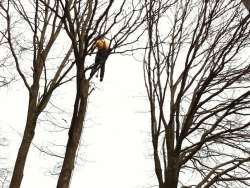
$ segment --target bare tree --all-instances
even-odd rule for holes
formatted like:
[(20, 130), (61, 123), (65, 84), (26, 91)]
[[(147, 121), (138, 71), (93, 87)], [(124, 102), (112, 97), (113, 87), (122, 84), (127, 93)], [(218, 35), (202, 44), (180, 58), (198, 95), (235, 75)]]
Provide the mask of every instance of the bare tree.
[(7, 47), (10, 51), (15, 64), (16, 69), (28, 92), (29, 96), (27, 119), (22, 141), (19, 149), (10, 185), (11, 188), (19, 188), (23, 177), (23, 172), (28, 152), (34, 136), (38, 118), (47, 105), (51, 97), (54, 90), (63, 83), (69, 80), (64, 79), (72, 67), (73, 63), (70, 63), (69, 59), (72, 49), (69, 45), (64, 47), (68, 50), (64, 50), (62, 45), (60, 54), (50, 53), (55, 47), (57, 39), (59, 38), (63, 23), (58, 18), (56, 14), (43, 4), (45, 3), (53, 7), (59, 11), (59, 6), (57, 2), (48, 0), (41, 3), (37, 0), (32, 1), (6, 0), (0, 3), (1, 16), (5, 19), (6, 33), (3, 35), (7, 41)]
[[(0, 187), (3, 188), (7, 187), (7, 186), (9, 171), (5, 164), (6, 164), (6, 157), (4, 152), (3, 152), (6, 147), (8, 147), (8, 143), (6, 138), (3, 133), (2, 129), (0, 127), (0, 152), (1, 150), (0, 157)], [(6, 71), (8, 66), (7, 66), (6, 62), (7, 56), (6, 58), (5, 54), (1, 54), (0, 63), (0, 88), (6, 86), (10, 84), (10, 82), (14, 80)], [(5, 28), (1, 28), (0, 31), (0, 50), (1, 52), (4, 48), (3, 47), (6, 43), (7, 42), (5, 38), (7, 31), (7, 29)], [(3, 21), (0, 16), (0, 23), (4, 22)], [(1, 4), (1, 0), (0, 2)], [(1, 11), (0, 13), (1, 15)]]
[[(72, 43), (73, 50), (76, 68), (76, 93), (73, 114), (68, 135), (69, 135), (65, 156), (57, 185), (58, 188), (64, 188), (69, 187), (71, 177), (74, 166), (76, 154), (80, 139), (83, 127), (83, 124), (86, 113), (89, 95), (93, 89), (91, 86), (90, 82), (92, 78), (88, 73), (92, 66), (88, 66), (87, 59), (87, 55), (92, 53), (94, 44), (97, 37), (104, 36), (110, 40), (110, 53), (117, 53), (116, 49), (120, 48), (122, 53), (134, 50), (132, 46), (140, 37), (144, 33), (139, 31), (139, 27), (143, 24), (143, 6), (141, 1), (129, 1), (125, 0), (115, 3), (115, 0), (103, 1), (94, 0), (80, 1), (73, 0), (69, 1), (63, 0), (58, 0), (62, 13), (57, 15), (63, 22), (64, 27)], [(56, 12), (51, 6), (50, 8)], [(136, 34), (137, 30), (139, 34)]]
[[(249, 61), (246, 56), (249, 45), (250, 25), (250, 15), (245, 15), (246, 11), (243, 11), (240, 1), (201, 1), (195, 0), (169, 1), (160, 1), (146, 0), (147, 8), (148, 50), (145, 51), (144, 69), (145, 73), (145, 81), (150, 107), (152, 141), (155, 172), (160, 188), (194, 187), (198, 188), (221, 187), (250, 187), (250, 181), (250, 153), (249, 148), (250, 136), (249, 132), (250, 128), (249, 115), (250, 101), (249, 80), (250, 70)], [(170, 9), (162, 11), (164, 6)], [(166, 5), (174, 3), (171, 7)]]
[[(7, 29), (8, 28), (4, 27), (0, 29), (0, 49), (1, 53), (0, 60), (0, 87), (4, 86), (9, 85), (10, 82), (14, 80), (13, 76), (7, 71), (8, 69), (8, 63), (6, 62), (8, 58), (8, 54), (7, 56), (4, 52), (4, 46), (7, 42), (6, 39)], [(4, 21), (1, 16), (1, 11), (0, 14), (0, 21), (1, 25), (4, 25)]]
[(1, 131), (0, 133), (0, 151), (1, 149), (0, 160), (0, 187), (3, 188), (7, 187), (9, 171), (5, 164), (6, 160), (6, 158), (3, 154), (4, 147), (5, 149), (8, 145), (7, 139), (1, 134)]

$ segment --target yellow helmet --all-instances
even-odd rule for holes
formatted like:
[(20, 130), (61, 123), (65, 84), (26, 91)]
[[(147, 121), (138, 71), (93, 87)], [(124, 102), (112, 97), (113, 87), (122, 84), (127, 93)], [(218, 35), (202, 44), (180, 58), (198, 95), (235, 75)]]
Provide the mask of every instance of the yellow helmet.
[(108, 41), (103, 38), (99, 39), (98, 39), (95, 44), (98, 49), (107, 49), (109, 46)]

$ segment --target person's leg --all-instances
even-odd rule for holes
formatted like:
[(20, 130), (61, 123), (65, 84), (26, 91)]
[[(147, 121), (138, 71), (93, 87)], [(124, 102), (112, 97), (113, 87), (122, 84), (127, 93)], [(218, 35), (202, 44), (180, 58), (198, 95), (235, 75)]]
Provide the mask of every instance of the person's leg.
[(100, 81), (102, 82), (104, 77), (105, 67), (105, 62), (104, 60), (100, 66)]
[(110, 52), (109, 49), (105, 49), (104, 51), (103, 49), (102, 58), (103, 58), (101, 63), (100, 66), (100, 70), (101, 68), (100, 73), (100, 81), (103, 81), (105, 70), (105, 64)]
[(95, 63), (91, 70), (90, 74), (90, 78), (92, 78), (97, 71), (98, 69), (98, 64)]
[(102, 81), (104, 76), (105, 68), (105, 64), (107, 57), (108, 59), (109, 51), (106, 49), (99, 49), (96, 55), (95, 62), (94, 66), (93, 67), (90, 74), (90, 80), (93, 77), (96, 72), (100, 69), (100, 81)]
[(89, 76), (90, 80), (98, 70), (100, 67), (100, 63), (102, 59), (102, 54), (103, 54), (102, 50), (98, 50), (95, 58), (95, 62), (91, 70), (90, 77)]

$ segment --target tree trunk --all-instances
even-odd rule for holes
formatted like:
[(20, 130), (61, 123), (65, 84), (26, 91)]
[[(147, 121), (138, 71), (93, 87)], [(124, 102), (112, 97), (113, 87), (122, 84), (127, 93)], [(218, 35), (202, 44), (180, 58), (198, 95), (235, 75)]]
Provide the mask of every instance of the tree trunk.
[(163, 188), (164, 184), (162, 174), (162, 170), (160, 161), (158, 153), (157, 148), (154, 148), (154, 159), (155, 171), (159, 185), (159, 188)]
[(167, 177), (165, 181), (164, 188), (177, 188), (178, 184), (178, 174), (177, 170), (173, 169), (167, 172), (167, 176), (165, 177)]
[(84, 118), (86, 113), (89, 88), (89, 81), (84, 79), (80, 77), (77, 82), (77, 92), (74, 107), (74, 111), (68, 135), (69, 136), (64, 159), (62, 168), (59, 177), (57, 185), (57, 188), (68, 188), (70, 184), (71, 175), (74, 168), (75, 158), (78, 146), (80, 141), (83, 125)]
[(250, 0), (242, 0), (243, 4), (244, 4), (248, 11), (250, 11)]
[(35, 133), (35, 129), (37, 121), (38, 116), (36, 113), (36, 101), (37, 97), (30, 94), (29, 104), (27, 118), (24, 134), (22, 140), (17, 156), (11, 181), (10, 184), (10, 188), (20, 188), (23, 176), (23, 173), (25, 164), (29, 149)]
[(174, 155), (173, 156), (169, 156), (168, 161), (168, 166), (166, 172), (165, 179), (164, 188), (177, 188), (178, 186), (179, 173), (178, 156)]

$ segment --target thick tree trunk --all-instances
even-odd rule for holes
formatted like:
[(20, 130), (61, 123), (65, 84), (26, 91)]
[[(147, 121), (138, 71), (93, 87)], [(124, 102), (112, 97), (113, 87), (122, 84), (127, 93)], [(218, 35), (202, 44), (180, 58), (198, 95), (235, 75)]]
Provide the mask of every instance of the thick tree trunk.
[(57, 187), (58, 188), (68, 188), (70, 184), (71, 175), (74, 168), (75, 159), (77, 150), (80, 140), (83, 127), (83, 123), (86, 112), (87, 107), (87, 103), (89, 88), (89, 81), (84, 79), (79, 79), (77, 85), (77, 91), (74, 108), (74, 111), (71, 123), (69, 132), (69, 136), (64, 160), (60, 175), (58, 180)]
[(35, 129), (37, 121), (38, 116), (36, 113), (36, 96), (34, 96), (30, 95), (28, 111), (26, 125), (23, 137), (17, 156), (11, 181), (10, 184), (10, 188), (20, 188), (23, 176), (23, 173), (25, 164), (29, 149), (33, 139), (35, 133)]
[(179, 172), (178, 157), (175, 155), (173, 155), (168, 158), (168, 166), (166, 171), (165, 178), (164, 188), (177, 188), (178, 186)]
[(178, 174), (177, 170), (173, 169), (171, 169), (171, 170), (167, 172), (167, 177), (166, 175), (167, 179), (165, 181), (164, 188), (177, 188), (178, 184)]
[(20, 188), (23, 176), (24, 167), (25, 167), (26, 160), (30, 146), (34, 137), (35, 131), (36, 126), (38, 117), (41, 111), (38, 111), (37, 104), (38, 95), (39, 89), (39, 82), (40, 78), (43, 68), (44, 61), (41, 61), (41, 56), (39, 56), (34, 67), (33, 78), (33, 84), (30, 88), (29, 93), (29, 101), (27, 117), (26, 124), (23, 137), (18, 153), (13, 173), (12, 178), (10, 184), (10, 188)]

